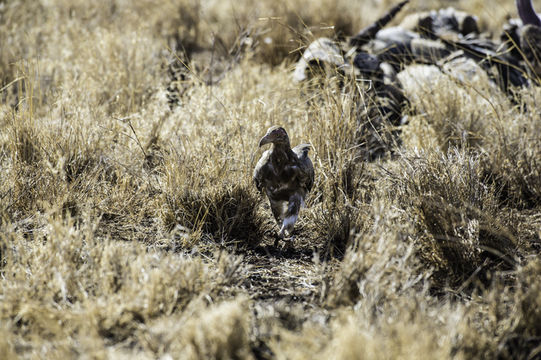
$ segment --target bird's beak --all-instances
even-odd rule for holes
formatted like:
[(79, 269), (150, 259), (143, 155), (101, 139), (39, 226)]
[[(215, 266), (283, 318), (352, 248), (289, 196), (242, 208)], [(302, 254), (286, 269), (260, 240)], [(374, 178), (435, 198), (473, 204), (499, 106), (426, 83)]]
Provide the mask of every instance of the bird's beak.
[(264, 145), (272, 142), (272, 140), (271, 140), (269, 135), (267, 135), (262, 138), (261, 139), (259, 143), (259, 147), (263, 146)]

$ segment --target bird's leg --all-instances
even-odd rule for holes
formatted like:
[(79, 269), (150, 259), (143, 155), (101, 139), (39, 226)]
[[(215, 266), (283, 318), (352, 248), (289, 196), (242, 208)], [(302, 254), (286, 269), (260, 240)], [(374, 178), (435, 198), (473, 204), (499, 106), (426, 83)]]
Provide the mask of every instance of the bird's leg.
[[(274, 217), (279, 227), (282, 227), (284, 208), (284, 203), (281, 201), (270, 201), (271, 209)], [(277, 236), (274, 243), (274, 247), (278, 247), (279, 240), (284, 238), (284, 234), (281, 230), (277, 235)]]
[(292, 215), (286, 216), (283, 222), (279, 232), (278, 235), (279, 237), (284, 238), (285, 236), (289, 236), (292, 232), (295, 223), (299, 215), (296, 214)]
[(282, 237), (286, 232), (289, 236), (292, 233), (295, 223), (298, 218), (299, 211), (301, 206), (302, 200), (301, 195), (295, 194), (290, 197), (288, 207), (283, 220), (281, 228), (279, 234), (282, 234)]
[(281, 226), (282, 221), (283, 219), (284, 205), (282, 201), (274, 201), (270, 200), (270, 204), (273, 215), (278, 225)]
[(284, 238), (283, 234), (280, 232), (279, 232), (276, 237), (273, 245), (275, 248), (278, 247), (279, 241)]

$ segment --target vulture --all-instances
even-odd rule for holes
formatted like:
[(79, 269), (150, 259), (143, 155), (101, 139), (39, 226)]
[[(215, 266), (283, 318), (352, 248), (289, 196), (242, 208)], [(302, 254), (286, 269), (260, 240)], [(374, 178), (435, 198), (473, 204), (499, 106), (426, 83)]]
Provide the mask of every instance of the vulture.
[(527, 66), (534, 77), (541, 78), (541, 18), (534, 10), (531, 0), (516, 0), (516, 4), (519, 16), (523, 22), (523, 26), (520, 30), (519, 34), (520, 38), (520, 47), (524, 54), (525, 59), (528, 63)]
[(269, 200), (273, 215), (280, 228), (275, 244), (286, 235), (290, 236), (299, 214), (300, 208), (304, 206), (305, 198), (313, 186), (314, 178), (314, 170), (313, 165), (308, 155), (310, 144), (303, 144), (291, 148), (289, 138), (285, 129), (279, 126), (272, 126), (260, 140), (259, 147), (272, 143), (271, 148), (263, 153), (254, 170), (253, 179), (258, 190), (265, 193)]

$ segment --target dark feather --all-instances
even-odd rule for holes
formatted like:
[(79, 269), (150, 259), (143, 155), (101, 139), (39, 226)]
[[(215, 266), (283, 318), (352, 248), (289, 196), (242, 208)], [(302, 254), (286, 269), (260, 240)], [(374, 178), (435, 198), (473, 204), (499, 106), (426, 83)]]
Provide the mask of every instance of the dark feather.
[(516, 5), (519, 16), (525, 25), (529, 24), (534, 26), (541, 27), (541, 18), (537, 15), (535, 11), (531, 0), (516, 0)]
[(300, 172), (304, 177), (303, 181), (301, 182), (305, 188), (307, 192), (311, 191), (313, 185), (314, 179), (314, 170), (313, 165), (308, 155), (309, 150), (312, 146), (308, 144), (301, 144), (296, 146), (293, 150), (298, 157), (301, 171)]
[(255, 167), (253, 178), (257, 189), (264, 192), (268, 197), (274, 217), (281, 228), (280, 232), (282, 236), (284, 231), (291, 232), (298, 215), (300, 208), (303, 204), (308, 193), (312, 188), (314, 181), (314, 168), (308, 154), (311, 145), (301, 144), (291, 149), (288, 136), (284, 129), (280, 127), (271, 127), (260, 142), (260, 146), (265, 144), (272, 143), (271, 149), (264, 152)]
[(520, 46), (523, 53), (526, 61), (526, 65), (533, 78), (541, 78), (541, 27), (533, 25), (526, 25), (521, 29), (520, 34)]
[(410, 0), (405, 0), (394, 6), (389, 12), (388, 12), (372, 24), (368, 26), (363, 29), (357, 34), (350, 39), (350, 45), (359, 47), (365, 44), (374, 39), (378, 31), (379, 31), (391, 21), (398, 13)]

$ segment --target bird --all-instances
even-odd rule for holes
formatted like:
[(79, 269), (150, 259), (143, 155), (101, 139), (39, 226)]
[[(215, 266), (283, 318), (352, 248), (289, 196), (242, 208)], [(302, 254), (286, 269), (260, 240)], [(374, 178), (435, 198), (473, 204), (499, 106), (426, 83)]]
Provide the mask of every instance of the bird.
[(541, 78), (541, 17), (535, 12), (531, 0), (516, 0), (516, 5), (519, 16), (523, 23), (523, 27), (521, 28), (519, 33), (520, 39), (520, 46), (525, 58), (528, 63), (529, 72), (537, 79)]
[(314, 183), (314, 167), (308, 155), (311, 144), (301, 144), (291, 149), (289, 137), (284, 127), (274, 125), (270, 127), (258, 143), (260, 148), (267, 144), (272, 144), (270, 148), (263, 153), (254, 170), (253, 179), (256, 187), (260, 192), (264, 192), (268, 198), (273, 215), (280, 229), (274, 245), (278, 245), (279, 240), (286, 236), (291, 236), (295, 223), (298, 219), (300, 208), (305, 206), (305, 200)]

